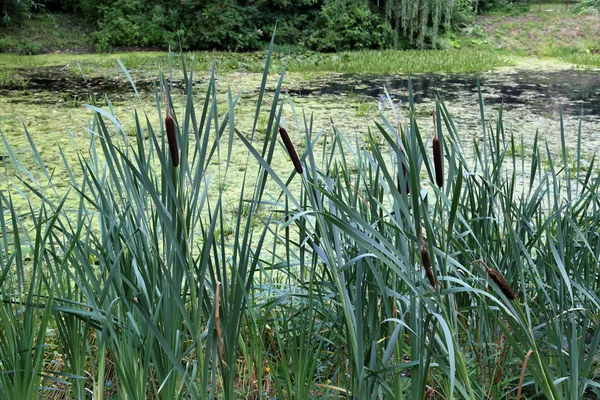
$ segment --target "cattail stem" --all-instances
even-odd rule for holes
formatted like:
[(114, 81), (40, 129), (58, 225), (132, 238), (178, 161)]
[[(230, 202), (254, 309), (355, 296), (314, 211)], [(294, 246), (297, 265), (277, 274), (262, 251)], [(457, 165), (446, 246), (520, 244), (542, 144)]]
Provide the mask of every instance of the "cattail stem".
[(480, 263), (486, 268), (487, 273), (494, 282), (498, 285), (505, 296), (511, 301), (516, 299), (516, 295), (510, 286), (501, 273), (487, 266), (487, 264), (482, 260), (474, 260)]
[(303, 169), (298, 156), (290, 138), (287, 132), (283, 127), (279, 126), (279, 132), (283, 141), (287, 151), (291, 159), (295, 169), (299, 174), (303, 174)]

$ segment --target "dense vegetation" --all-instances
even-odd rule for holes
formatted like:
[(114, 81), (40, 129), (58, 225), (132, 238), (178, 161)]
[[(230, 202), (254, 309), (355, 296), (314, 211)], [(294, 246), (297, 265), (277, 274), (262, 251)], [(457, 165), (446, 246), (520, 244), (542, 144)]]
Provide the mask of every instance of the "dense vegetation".
[[(419, 48), (444, 46), (438, 40), (440, 30), (448, 30), (459, 27), (472, 19), (475, 13), (501, 7), (515, 8), (517, 3), (506, 0), (272, 0), (190, 0), (178, 1), (154, 0), (67, 0), (6, 0), (0, 5), (1, 23), (7, 24), (22, 20), (33, 13), (56, 12), (75, 14), (94, 26), (93, 40), (97, 50), (107, 50), (116, 46), (168, 47), (199, 50), (208, 49), (247, 50), (260, 48), (267, 41), (277, 21), (278, 27), (278, 42), (302, 46), (317, 50), (333, 51), (372, 48)], [(599, 8), (596, 0), (581, 0), (581, 8), (589, 11)]]
[[(2, 181), (0, 224), (0, 399), (331, 399), (596, 399), (600, 397), (600, 184), (595, 155), (584, 160), (582, 130), (569, 132), (556, 120), (558, 143), (547, 143), (536, 134), (531, 148), (504, 130), (502, 109), (492, 119), (479, 92), (480, 134), (472, 142), (457, 128), (442, 98), (428, 110), (417, 109), (409, 83), (407, 107), (398, 107), (389, 97), (386, 112), (360, 136), (341, 131), (333, 118), (332, 131), (318, 129), (308, 108), (304, 116), (285, 93), (286, 70), (396, 73), (400, 71), (482, 71), (508, 63), (500, 53), (450, 51), (368, 51), (325, 54), (306, 52), (299, 56), (273, 52), (273, 41), (267, 51), (245, 54), (206, 52), (174, 59), (172, 54), (128, 54), (119, 64), (173, 72), (173, 64), (183, 67), (182, 84), (174, 86), (163, 76), (150, 78), (156, 109), (133, 112), (126, 127), (109, 98), (92, 97), (87, 108), (94, 115), (84, 131), (66, 131), (71, 146), (50, 157), (35, 139), (34, 125), (22, 121), (22, 142), (15, 144), (0, 125)], [(0, 5), (5, 28), (42, 14), (71, 12), (94, 26), (93, 40), (100, 51), (117, 46), (180, 46), (187, 49), (260, 49), (278, 20), (279, 41), (327, 51), (395, 47), (443, 47), (440, 32), (468, 25), (476, 12), (515, 6), (505, 1), (439, 0), (181, 0), (4, 0)], [(50, 66), (75, 86), (74, 76), (114, 67), (113, 55), (75, 56), (69, 61), (59, 54), (32, 57), (6, 55), (0, 65)], [(226, 70), (265, 71), (256, 98), (218, 90)], [(27, 86), (27, 76), (0, 69), (0, 87)], [(595, 36), (583, 45), (584, 64), (600, 65)], [(581, 0), (574, 12), (597, 13), (598, 0)], [(434, 121), (432, 132), (417, 124), (416, 116), (424, 113)], [(480, 37), (474, 32), (454, 40), (456, 48)], [(255, 104), (250, 117), (238, 107), (243, 102)], [(42, 47), (34, 43), (23, 47), (23, 53), (35, 53)], [(276, 84), (268, 69), (285, 70)], [(134, 79), (125, 73), (139, 99)], [(245, 162), (233, 161), (240, 152)]]
[[(235, 111), (239, 97), (229, 93), (223, 107), (213, 73), (205, 93), (194, 93), (194, 73), (185, 70), (185, 94), (172, 93), (164, 76), (155, 87), (157, 123), (136, 112), (134, 133), (128, 135), (110, 107), (87, 106), (93, 113), (86, 150), (75, 164), (62, 157), (62, 168), (44, 159), (25, 126), (31, 157), (23, 158), (0, 131), (6, 150), (6, 171), (20, 180), (12, 190), (0, 193), (0, 368), (0, 398), (26, 400), (44, 398), (144, 399), (149, 398), (412, 399), (439, 398), (486, 399), (581, 399), (598, 397), (600, 282), (600, 183), (594, 158), (582, 161), (580, 132), (565, 132), (561, 123), (558, 155), (537, 137), (529, 155), (518, 139), (504, 132), (501, 109), (494, 126), (488, 125), (480, 94), (481, 136), (470, 153), (442, 101), (435, 105), (433, 133), (421, 131), (415, 120), (415, 106), (409, 86), (409, 109), (395, 110), (393, 120), (383, 117), (368, 137), (350, 137), (334, 128), (334, 135), (314, 129), (311, 118), (296, 115), (291, 101), (282, 94), (283, 75), (274, 91), (266, 91), (267, 70), (256, 99), (253, 123), (239, 124)], [(243, 174), (233, 214), (225, 204), (228, 176)], [(245, 165), (231, 164), (232, 150), (239, 145), (247, 152)], [(290, 164), (273, 163), (275, 152), (289, 153)], [(567, 136), (578, 142), (576, 155), (567, 151)], [(283, 109), (291, 109), (293, 118), (282, 119)], [(17, 207), (16, 197), (24, 198), (26, 206)]]

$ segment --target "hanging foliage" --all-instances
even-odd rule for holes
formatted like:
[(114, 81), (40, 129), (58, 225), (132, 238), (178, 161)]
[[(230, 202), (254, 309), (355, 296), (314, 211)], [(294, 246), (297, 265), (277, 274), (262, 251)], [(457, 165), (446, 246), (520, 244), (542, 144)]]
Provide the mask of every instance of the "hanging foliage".
[(393, 23), (399, 35), (407, 36), (411, 43), (416, 43), (418, 47), (423, 47), (427, 41), (434, 43), (436, 42), (440, 26), (449, 26), (451, 19), (452, 10), (455, 0), (378, 0), (377, 5), (385, 9), (385, 16), (387, 20)]

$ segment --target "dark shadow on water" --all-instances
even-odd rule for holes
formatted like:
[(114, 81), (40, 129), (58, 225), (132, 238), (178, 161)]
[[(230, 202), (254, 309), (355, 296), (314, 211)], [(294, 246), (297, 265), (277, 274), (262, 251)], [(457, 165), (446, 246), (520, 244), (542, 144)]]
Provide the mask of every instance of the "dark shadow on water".
[[(539, 114), (554, 113), (562, 109), (566, 113), (578, 115), (600, 115), (600, 73), (596, 71), (565, 70), (546, 72), (521, 72), (513, 74), (451, 75), (416, 75), (411, 78), (415, 103), (434, 99), (438, 92), (445, 101), (455, 101), (469, 94), (477, 96), (477, 82), (480, 81), (485, 105), (497, 105), (504, 104), (506, 109), (516, 106), (522, 105)], [(341, 96), (351, 94), (371, 98), (376, 102), (384, 93), (384, 85), (392, 98), (404, 103), (408, 103), (408, 79), (388, 76), (366, 76), (338, 76), (319, 82), (308, 88), (290, 90), (291, 94), (299, 96), (339, 95)]]
[[(600, 115), (600, 71), (563, 70), (559, 71), (528, 71), (511, 74), (428, 75), (416, 75), (412, 77), (413, 92), (416, 104), (433, 100), (438, 92), (447, 102), (465, 101), (476, 102), (477, 82), (480, 81), (485, 104), (489, 106), (504, 104), (506, 109), (522, 106), (539, 115), (555, 114), (561, 111), (573, 115)], [(26, 88), (6, 86), (0, 89), (0, 96), (13, 97), (15, 102), (41, 103), (74, 102), (88, 102), (91, 95), (98, 100), (107, 96), (113, 101), (126, 100), (131, 98), (133, 91), (127, 79), (82, 78), (71, 75), (59, 74), (50, 69), (39, 69), (34, 72), (22, 71), (30, 79)], [(351, 75), (337, 75), (316, 80), (305, 87), (287, 89), (292, 96), (329, 96), (328, 101), (344, 102), (344, 96), (352, 95), (360, 97), (364, 101), (383, 102), (384, 85), (395, 102), (408, 103), (408, 78), (398, 76)], [(136, 80), (137, 91), (153, 93), (154, 80)], [(174, 82), (175, 88), (183, 88), (182, 82)]]

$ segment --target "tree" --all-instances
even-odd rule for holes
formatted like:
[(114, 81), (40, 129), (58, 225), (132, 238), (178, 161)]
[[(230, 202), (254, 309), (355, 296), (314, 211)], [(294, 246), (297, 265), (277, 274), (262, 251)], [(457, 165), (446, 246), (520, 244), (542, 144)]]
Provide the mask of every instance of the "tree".
[(440, 26), (449, 26), (451, 20), (453, 7), (455, 0), (374, 0), (378, 6), (384, 10), (385, 18), (393, 24), (399, 34), (407, 37), (411, 43), (415, 43), (419, 47), (424, 47), (426, 39), (432, 43), (436, 42)]
[(13, 20), (17, 20), (27, 18), (31, 13), (33, 11), (41, 6), (41, 2), (34, 0), (5, 0), (0, 2), (0, 11), (1, 15), (0, 24), (5, 24)]
[(367, 0), (325, 0), (316, 23), (316, 28), (311, 34), (307, 42), (310, 47), (320, 51), (339, 51), (389, 47), (392, 43), (393, 30), (389, 24), (379, 15), (371, 10)]

